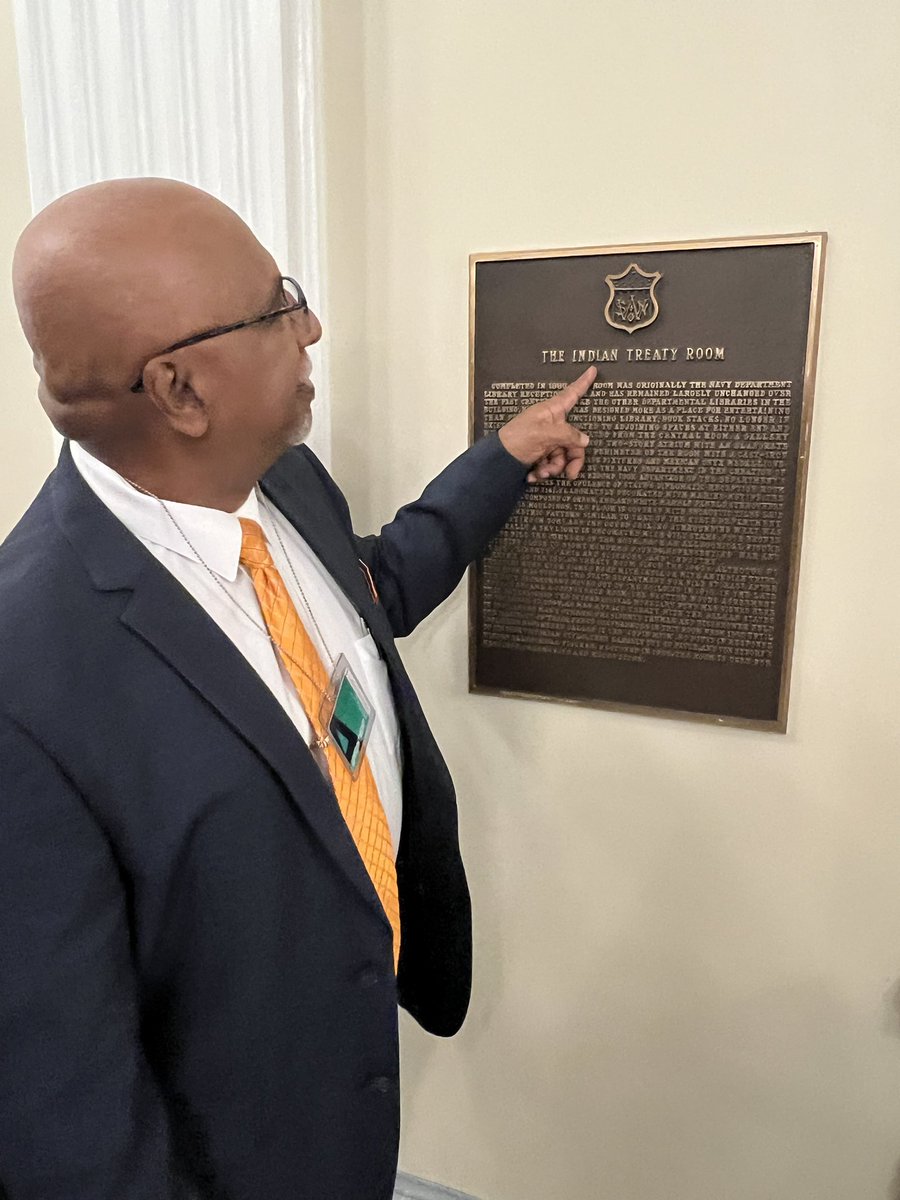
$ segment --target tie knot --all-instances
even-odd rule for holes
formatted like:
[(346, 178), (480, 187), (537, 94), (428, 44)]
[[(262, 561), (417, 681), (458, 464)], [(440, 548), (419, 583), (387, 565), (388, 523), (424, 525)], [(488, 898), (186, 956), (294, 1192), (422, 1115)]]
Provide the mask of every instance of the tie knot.
[(272, 561), (264, 533), (261, 527), (257, 522), (247, 518), (239, 518), (242, 531), (242, 542), (240, 556), (240, 564), (248, 566), (264, 566), (271, 565)]

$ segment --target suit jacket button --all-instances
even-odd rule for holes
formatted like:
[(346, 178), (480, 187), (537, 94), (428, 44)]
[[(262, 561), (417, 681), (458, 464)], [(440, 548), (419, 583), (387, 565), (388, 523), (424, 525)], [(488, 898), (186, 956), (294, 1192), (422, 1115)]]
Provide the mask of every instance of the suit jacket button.
[(358, 979), (360, 986), (367, 989), (376, 985), (379, 981), (379, 976), (376, 970), (372, 968), (365, 968), (359, 974)]
[(392, 1089), (392, 1082), (388, 1077), (382, 1076), (375, 1076), (369, 1082), (369, 1088), (381, 1094), (386, 1094)]

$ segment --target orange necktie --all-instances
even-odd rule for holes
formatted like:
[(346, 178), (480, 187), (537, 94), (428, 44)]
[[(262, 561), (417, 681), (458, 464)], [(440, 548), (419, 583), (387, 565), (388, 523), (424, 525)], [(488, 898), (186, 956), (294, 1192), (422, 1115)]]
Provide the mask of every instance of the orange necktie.
[[(328, 734), (321, 724), (320, 708), (330, 681), (328, 673), (296, 610), (283, 580), (272, 559), (261, 527), (252, 520), (240, 518), (243, 534), (240, 561), (250, 575), (270, 635), (280, 652), (317, 739), (324, 740)], [(331, 780), (342, 813), (393, 930), (394, 970), (400, 958), (400, 921), (398, 887), (390, 832), (367, 755), (355, 780), (330, 739), (323, 745)]]

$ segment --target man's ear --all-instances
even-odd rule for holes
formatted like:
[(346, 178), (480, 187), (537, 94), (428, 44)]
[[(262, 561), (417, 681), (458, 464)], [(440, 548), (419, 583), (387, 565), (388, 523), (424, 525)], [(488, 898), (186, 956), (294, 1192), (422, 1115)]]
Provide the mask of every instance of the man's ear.
[(189, 380), (171, 359), (157, 358), (147, 364), (143, 371), (144, 391), (156, 406), (172, 429), (188, 437), (198, 438), (205, 435), (209, 427), (209, 410), (204, 400), (193, 388)]

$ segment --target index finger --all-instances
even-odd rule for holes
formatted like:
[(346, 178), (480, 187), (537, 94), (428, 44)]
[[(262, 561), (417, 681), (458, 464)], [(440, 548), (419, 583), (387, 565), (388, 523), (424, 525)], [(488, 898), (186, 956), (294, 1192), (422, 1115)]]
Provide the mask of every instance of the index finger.
[(562, 404), (564, 413), (568, 414), (579, 400), (584, 396), (597, 377), (597, 368), (594, 364), (587, 369), (581, 375), (569, 384), (559, 393), (557, 398)]

